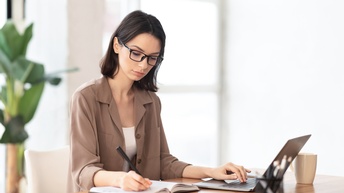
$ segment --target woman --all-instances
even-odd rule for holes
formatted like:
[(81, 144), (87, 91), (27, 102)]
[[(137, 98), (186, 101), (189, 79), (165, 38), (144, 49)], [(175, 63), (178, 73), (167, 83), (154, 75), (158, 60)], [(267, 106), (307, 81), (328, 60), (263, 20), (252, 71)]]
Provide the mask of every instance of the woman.
[[(185, 177), (190, 178), (204, 178), (209, 177), (217, 179), (238, 179), (242, 182), (246, 181), (248, 169), (231, 163), (226, 164), (217, 168), (212, 168), (195, 166), (182, 162), (170, 154), (160, 116), (161, 108), (160, 100), (155, 93), (158, 89), (156, 83), (157, 72), (163, 60), (165, 43), (165, 33), (158, 19), (141, 11), (134, 11), (125, 17), (111, 38), (107, 52), (101, 62), (101, 78), (88, 82), (77, 89), (73, 96), (71, 106), (71, 160), (70, 164), (72, 181), (71, 187), (74, 188), (69, 192), (74, 192), (87, 190), (94, 186), (114, 186), (131, 191), (140, 191), (148, 189), (151, 184), (150, 179), (155, 180)], [(116, 150), (117, 147), (122, 147), (132, 162), (137, 168), (140, 174), (130, 170), (129, 166)], [(229, 171), (233, 175), (227, 175)]]

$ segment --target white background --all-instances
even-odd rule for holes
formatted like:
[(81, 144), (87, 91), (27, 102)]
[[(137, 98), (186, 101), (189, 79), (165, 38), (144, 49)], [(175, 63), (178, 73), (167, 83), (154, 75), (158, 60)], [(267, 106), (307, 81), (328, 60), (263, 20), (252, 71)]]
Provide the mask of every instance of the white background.
[[(287, 139), (310, 133), (312, 136), (302, 151), (318, 153), (318, 174), (343, 175), (344, 171), (342, 165), (344, 158), (341, 147), (344, 147), (344, 77), (344, 46), (344, 22), (344, 2), (331, 0), (316, 1), (312, 0), (299, 1), (297, 0), (285, 1), (263, 0), (259, 1), (237, 0), (218, 1), (221, 6), (220, 22), (224, 26), (220, 30), (223, 35), (220, 41), (223, 55), (220, 56), (225, 79), (222, 95), (225, 99), (223, 104), (219, 104), (225, 114), (218, 115), (213, 109), (207, 112), (205, 100), (211, 100), (205, 94), (197, 111), (204, 110), (200, 116), (210, 117), (214, 115), (222, 117), (222, 123), (218, 124), (216, 119), (212, 129), (199, 131), (200, 136), (217, 137), (216, 129), (222, 134), (221, 138), (215, 138), (215, 143), (219, 142), (219, 147), (213, 142), (208, 145), (214, 158), (206, 151), (190, 151), (179, 156), (190, 161), (188, 157), (196, 157), (199, 164), (221, 164), (229, 160), (252, 168), (266, 168)], [(67, 67), (69, 52), (67, 40), (67, 1), (37, 1), (27, 1), (28, 18), (35, 21), (36, 34), (40, 34), (32, 43), (31, 57), (47, 65), (48, 72)], [(47, 86), (36, 118), (29, 126), (30, 138), (27, 148), (48, 149), (68, 144), (68, 101), (71, 94), (65, 90), (74, 90), (75, 81), (56, 87)], [(187, 132), (182, 134), (188, 136), (183, 139), (169, 138), (170, 145), (174, 152), (187, 150), (188, 145), (194, 141), (196, 133), (187, 134)], [(175, 122), (167, 120), (165, 124), (166, 129), (171, 128), (177, 123), (192, 128), (193, 124), (186, 118)], [(197, 43), (192, 47), (201, 49), (207, 39), (190, 35), (190, 41)], [(81, 76), (85, 72), (97, 76), (98, 72), (83, 67), (83, 71), (72, 76), (88, 80), (91, 76)], [(4, 147), (0, 144), (0, 175), (4, 173)], [(183, 69), (179, 67), (174, 70), (169, 67), (169, 73), (174, 73), (176, 78)], [(185, 27), (174, 32), (169, 32), (168, 36), (179, 36), (180, 30), (190, 30)], [(173, 110), (173, 104), (163, 102), (162, 106)], [(187, 103), (183, 107), (189, 115), (192, 110)], [(81, 5), (88, 7), (92, 11), (91, 0)], [(190, 81), (200, 79), (194, 74), (190, 73)], [(95, 62), (100, 56), (86, 55)], [(4, 187), (4, 175), (0, 179), (0, 187)], [(171, 19), (179, 10), (171, 10)], [(180, 93), (176, 98), (192, 94)], [(188, 45), (183, 42), (178, 42), (179, 46)], [(102, 10), (97, 10), (94, 14), (101, 14)], [(205, 140), (200, 142), (206, 145), (209, 141)], [(202, 123), (202, 119), (191, 121), (198, 122)], [(215, 106), (210, 103), (210, 109)], [(169, 129), (165, 132), (174, 132)], [(91, 48), (92, 42), (88, 42)]]
[(228, 126), (229, 130), (228, 143), (228, 159), (249, 166), (266, 167), (274, 157), (276, 152), (282, 147), (287, 139), (300, 135), (309, 134), (313, 135), (302, 151), (318, 153), (318, 173), (322, 174), (343, 175), (344, 171), (342, 164), (344, 160), (344, 155), (341, 150), (344, 145), (344, 78), (344, 22), (343, 1), (249, 1), (243, 1), (229, 1), (227, 8), (227, 37), (226, 41), (227, 51), (226, 57), (228, 87)]

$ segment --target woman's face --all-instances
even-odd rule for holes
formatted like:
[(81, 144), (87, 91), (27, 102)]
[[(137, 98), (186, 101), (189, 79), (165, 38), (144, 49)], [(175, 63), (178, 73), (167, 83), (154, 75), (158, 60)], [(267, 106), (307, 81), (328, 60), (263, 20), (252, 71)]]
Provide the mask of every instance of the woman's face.
[[(115, 38), (113, 47), (114, 51), (118, 54), (119, 63), (119, 67), (118, 72), (115, 76), (123, 76), (128, 78), (133, 81), (137, 81), (143, 78), (143, 77), (154, 67), (148, 64), (148, 58), (149, 58), (151, 64), (153, 63), (157, 56), (159, 56), (160, 50), (161, 48), (159, 39), (152, 35), (147, 33), (143, 33), (138, 35), (132, 39), (124, 45), (119, 44), (119, 39)], [(147, 57), (143, 60), (139, 62), (133, 60), (140, 60), (142, 56), (146, 56), (151, 56), (151, 58)], [(130, 54), (131, 51), (131, 56)]]

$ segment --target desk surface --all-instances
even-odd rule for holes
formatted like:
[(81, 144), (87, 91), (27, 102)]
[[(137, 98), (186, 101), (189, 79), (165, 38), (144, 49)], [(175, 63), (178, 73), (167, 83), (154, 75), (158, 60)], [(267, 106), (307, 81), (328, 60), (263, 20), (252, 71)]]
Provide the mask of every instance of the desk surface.
[[(315, 178), (313, 185), (307, 185), (297, 184), (294, 177), (293, 173), (289, 172), (287, 172), (284, 177), (284, 183), (283, 185), (284, 189), (284, 193), (340, 193), (344, 192), (344, 177), (335, 176), (321, 175), (317, 175)], [(176, 179), (166, 180), (166, 181), (186, 183), (193, 183), (201, 181), (196, 179), (178, 178), (180, 179)], [(209, 193), (213, 192), (218, 193), (237, 193), (239, 192), (231, 191), (214, 190), (208, 189), (202, 189), (197, 193)], [(82, 193), (88, 193), (86, 192), (79, 192)]]

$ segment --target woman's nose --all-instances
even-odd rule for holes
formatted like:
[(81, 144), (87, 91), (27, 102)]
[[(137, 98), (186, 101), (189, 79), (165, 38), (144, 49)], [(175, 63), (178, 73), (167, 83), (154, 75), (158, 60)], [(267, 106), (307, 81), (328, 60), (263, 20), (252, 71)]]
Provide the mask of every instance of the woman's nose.
[(138, 63), (140, 64), (138, 64), (142, 69), (146, 69), (148, 66), (148, 57), (145, 58), (145, 59)]

